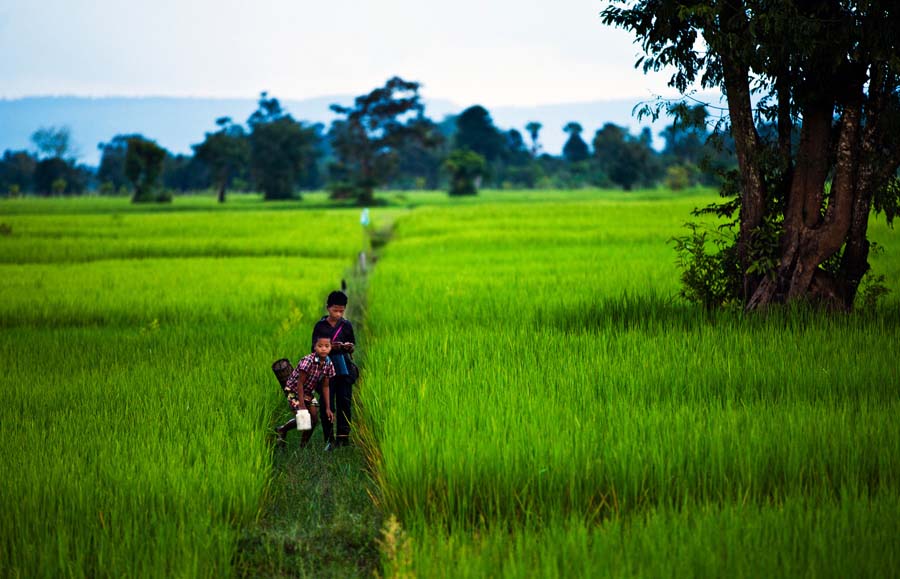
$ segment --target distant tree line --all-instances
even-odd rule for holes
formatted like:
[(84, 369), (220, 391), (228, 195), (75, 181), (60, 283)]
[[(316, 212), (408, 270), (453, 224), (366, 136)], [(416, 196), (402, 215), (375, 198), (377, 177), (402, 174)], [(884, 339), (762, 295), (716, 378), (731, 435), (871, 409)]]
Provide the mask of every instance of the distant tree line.
[[(626, 190), (664, 185), (673, 189), (718, 183), (719, 175), (736, 164), (729, 142), (711, 140), (703, 122), (672, 124), (660, 134), (665, 144), (661, 152), (654, 149), (649, 128), (634, 136), (627, 128), (606, 122), (587, 143), (582, 125), (573, 121), (560, 128), (569, 136), (559, 157), (545, 153), (540, 143), (542, 124), (533, 120), (524, 127), (525, 135), (517, 129), (503, 129), (495, 125), (488, 110), (479, 104), (437, 122), (427, 117), (419, 95), (420, 84), (393, 77), (385, 85), (357, 98), (351, 106), (332, 105), (338, 116), (329, 127), (295, 119), (282, 108), (278, 100), (262, 92), (256, 109), (243, 125), (227, 117), (216, 119), (217, 131), (206, 133), (202, 141), (192, 146), (193, 155), (173, 154), (141, 134), (120, 134), (97, 146), (102, 154), (97, 169), (78, 164), (67, 127), (40, 128), (32, 137), (36, 151), (6, 151), (0, 161), (0, 195), (78, 195), (90, 191), (103, 195), (126, 195), (137, 201), (167, 201), (176, 193), (212, 189), (223, 203), (229, 191), (261, 191), (268, 200), (299, 198), (302, 192), (327, 188), (333, 197), (371, 205), (377, 188), (446, 190), (455, 195), (475, 194), (480, 187), (505, 188), (548, 188), (617, 187)], [(698, 105), (693, 117), (705, 117), (706, 110)]]

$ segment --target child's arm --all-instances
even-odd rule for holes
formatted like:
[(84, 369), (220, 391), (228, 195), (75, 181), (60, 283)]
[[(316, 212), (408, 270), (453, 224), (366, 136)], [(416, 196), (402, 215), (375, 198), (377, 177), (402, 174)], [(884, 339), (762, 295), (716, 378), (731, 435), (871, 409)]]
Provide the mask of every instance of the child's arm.
[(349, 321), (345, 321), (345, 325), (346, 329), (344, 337), (345, 341), (343, 343), (343, 351), (351, 354), (354, 352), (355, 342), (355, 337), (352, 325)]
[(327, 376), (322, 379), (322, 396), (324, 400), (325, 411), (326, 415), (330, 421), (334, 421), (334, 416), (332, 411), (330, 407), (330, 396), (329, 379)]
[[(305, 408), (303, 393), (303, 384), (305, 384), (307, 379), (307, 372), (303, 370), (297, 370), (288, 381), (286, 390), (289, 403), (293, 411), (297, 411)], [(295, 374), (298, 379), (293, 379)]]

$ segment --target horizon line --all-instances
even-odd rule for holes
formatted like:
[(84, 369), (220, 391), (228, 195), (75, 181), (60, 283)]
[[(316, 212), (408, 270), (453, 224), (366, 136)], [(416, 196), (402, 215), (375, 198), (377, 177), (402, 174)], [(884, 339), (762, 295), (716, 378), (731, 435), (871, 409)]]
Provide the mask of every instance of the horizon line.
[[(149, 100), (153, 99), (168, 100), (253, 101), (259, 100), (260, 92), (255, 96), (212, 96), (157, 94), (138, 95), (134, 94), (78, 94), (74, 93), (40, 94), (33, 94), (14, 96), (0, 95), (0, 102), (9, 102), (33, 99), (63, 99), (110, 100), (114, 99), (129, 100)], [(574, 106), (599, 103), (630, 101), (652, 100), (658, 97), (666, 99), (685, 98), (686, 95), (677, 94), (667, 95), (651, 94), (641, 96), (637, 95), (614, 97), (600, 97), (590, 100), (559, 101), (528, 104), (487, 104), (483, 101), (474, 103), (466, 106), (474, 106), (478, 104), (487, 108), (511, 108), (522, 109), (555, 106)], [(327, 99), (355, 98), (361, 95), (341, 94), (335, 93), (304, 97), (280, 97), (265, 91), (271, 96), (282, 102), (295, 101), (309, 101)], [(445, 101), (461, 108), (465, 108), (452, 98), (437, 96), (431, 97), (420, 95), (424, 101)]]

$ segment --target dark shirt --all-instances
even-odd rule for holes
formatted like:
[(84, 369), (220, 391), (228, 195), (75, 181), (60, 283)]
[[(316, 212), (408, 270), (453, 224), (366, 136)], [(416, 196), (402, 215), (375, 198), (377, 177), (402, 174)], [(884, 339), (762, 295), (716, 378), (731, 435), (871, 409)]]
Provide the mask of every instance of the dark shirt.
[[(328, 322), (328, 316), (323, 316), (315, 325), (312, 333), (311, 350), (312, 352), (315, 342), (316, 335), (326, 335), (333, 338), (333, 341), (343, 342), (356, 343), (355, 337), (352, 325), (350, 321), (346, 319), (342, 319), (336, 326), (332, 327)], [(337, 375), (347, 375), (346, 354), (337, 352), (333, 350), (329, 356), (334, 365)], [(342, 328), (336, 340), (333, 337), (338, 330), (338, 328)]]

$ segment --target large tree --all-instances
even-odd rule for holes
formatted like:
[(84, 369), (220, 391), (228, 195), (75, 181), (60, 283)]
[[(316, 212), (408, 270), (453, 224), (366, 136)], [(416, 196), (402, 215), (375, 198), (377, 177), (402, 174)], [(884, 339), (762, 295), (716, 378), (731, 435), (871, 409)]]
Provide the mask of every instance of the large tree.
[(54, 158), (63, 159), (68, 155), (74, 155), (75, 152), (71, 142), (71, 132), (69, 128), (65, 126), (58, 127), (41, 127), (32, 134), (31, 139), (40, 154), (47, 158)]
[(566, 124), (563, 129), (569, 136), (562, 150), (563, 156), (568, 162), (579, 162), (588, 159), (590, 152), (587, 145), (581, 136), (584, 128), (578, 123), (573, 121)]
[(241, 126), (233, 123), (229, 117), (221, 117), (215, 121), (220, 130), (206, 134), (203, 142), (192, 146), (195, 153), (195, 157), (205, 164), (208, 169), (217, 193), (217, 200), (221, 203), (225, 202), (227, 186), (233, 178), (246, 170), (250, 156), (250, 148), (246, 134)]
[(447, 155), (448, 143), (439, 126), (427, 118), (419, 120), (420, 125), (418, 129), (428, 138), (422, 139), (409, 139), (399, 145), (397, 149), (397, 170), (388, 186), (395, 187), (408, 188), (413, 187), (433, 190), (439, 188), (442, 164)]
[(318, 153), (319, 132), (315, 126), (308, 126), (295, 120), (283, 109), (276, 98), (269, 98), (266, 92), (262, 92), (258, 109), (247, 119), (251, 130), (249, 138), (250, 150), (250, 165), (255, 181), (263, 191), (265, 200), (287, 199), (296, 197), (295, 191), (299, 182), (310, 166), (310, 162)]
[(33, 191), (33, 178), (38, 161), (33, 155), (26, 151), (16, 151), (6, 150), (0, 160), (0, 194), (7, 194), (11, 191), (21, 193)]
[(132, 182), (134, 189), (134, 194), (131, 202), (164, 201), (172, 200), (158, 191), (159, 178), (163, 169), (163, 164), (167, 154), (166, 150), (153, 141), (138, 137), (128, 138), (124, 167), (125, 176)]
[[(737, 298), (749, 309), (804, 299), (850, 309), (863, 276), (869, 270), (867, 228), (871, 209), (885, 208), (890, 220), (898, 204), (897, 170), (900, 165), (900, 34), (900, 5), (892, 0), (780, 0), (710, 0), (706, 2), (663, 0), (614, 0), (603, 12), (603, 21), (635, 32), (646, 55), (642, 60), (644, 71), (675, 67), (670, 84), (684, 93), (698, 80), (701, 87), (721, 89), (728, 100), (728, 116), (739, 168), (735, 201), (723, 210), (738, 210), (738, 229), (733, 252), (739, 277)], [(776, 130), (767, 135), (758, 130), (759, 123), (775, 124)], [(791, 136), (799, 125), (800, 140), (794, 147)]]
[(532, 143), (531, 152), (532, 157), (537, 158), (538, 155), (541, 149), (541, 145), (539, 143), (539, 134), (543, 125), (539, 122), (535, 121), (531, 121), (526, 124), (525, 128), (529, 135)]
[(456, 132), (454, 136), (454, 148), (461, 149), (467, 149), (481, 155), (490, 163), (500, 159), (505, 155), (506, 145), (503, 134), (494, 124), (490, 114), (482, 105), (475, 105), (466, 109), (456, 117)]
[(107, 143), (98, 143), (98, 148), (101, 152), (101, 157), (97, 175), (98, 180), (102, 183), (109, 183), (114, 190), (118, 190), (128, 182), (125, 172), (125, 159), (129, 140), (133, 139), (146, 140), (141, 134), (117, 134)]
[(331, 143), (338, 161), (331, 166), (332, 194), (336, 197), (355, 197), (358, 204), (367, 205), (374, 203), (374, 187), (387, 183), (397, 170), (400, 149), (409, 146), (411, 142), (416, 142), (426, 150), (438, 144), (438, 132), (434, 124), (426, 119), (418, 90), (421, 84), (393, 76), (384, 86), (356, 98), (351, 108), (333, 104), (330, 109), (344, 117), (335, 121), (330, 131)]
[(477, 195), (477, 181), (485, 174), (486, 164), (483, 156), (467, 149), (455, 149), (447, 158), (444, 163), (444, 169), (450, 176), (450, 185), (449, 194), (452, 196)]
[(648, 129), (644, 130), (639, 137), (632, 136), (626, 128), (611, 123), (607, 123), (596, 132), (593, 141), (594, 155), (593, 162), (599, 170), (615, 184), (629, 191), (636, 185), (652, 185), (659, 176), (660, 168), (654, 151), (651, 146), (651, 137)]

